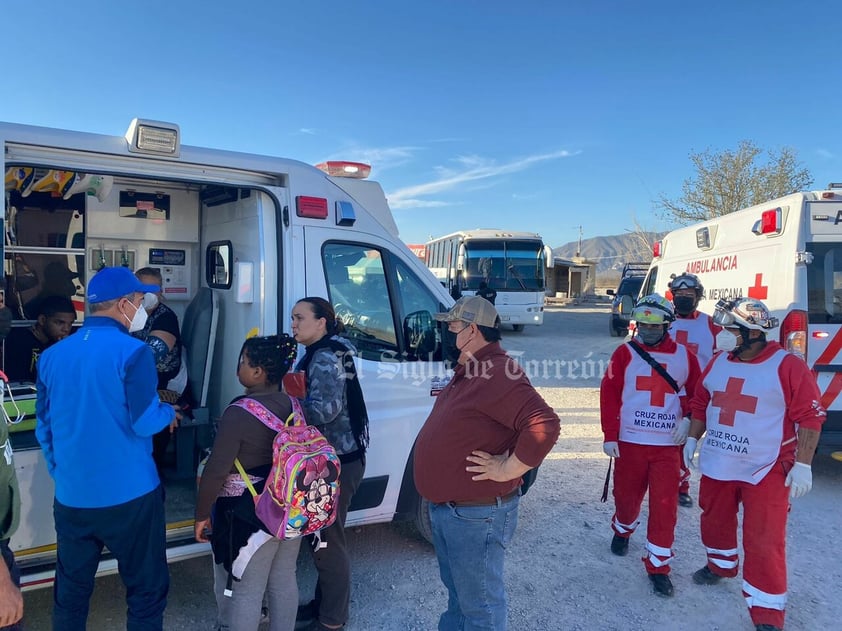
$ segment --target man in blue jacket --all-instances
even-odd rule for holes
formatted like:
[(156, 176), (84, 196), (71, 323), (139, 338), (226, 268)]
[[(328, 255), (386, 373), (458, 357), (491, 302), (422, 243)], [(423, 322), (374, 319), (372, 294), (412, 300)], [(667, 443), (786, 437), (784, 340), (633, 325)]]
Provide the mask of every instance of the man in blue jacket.
[(169, 425), (175, 427), (176, 412), (172, 406), (160, 402), (157, 392), (157, 373), (151, 348), (128, 334), (144, 327), (147, 312), (141, 305), (144, 292), (155, 292), (159, 288), (142, 284), (126, 267), (104, 268), (90, 279), (86, 293), (91, 313), (79, 331), (44, 351), (40, 359), (37, 379), (36, 434), (55, 484), (54, 515), (58, 556), (54, 597), (53, 630), (58, 631), (85, 629), (99, 559), (104, 545), (116, 557), (126, 590), (128, 630), (162, 630), (169, 580), (166, 557), (163, 491), (152, 456), (152, 435)]

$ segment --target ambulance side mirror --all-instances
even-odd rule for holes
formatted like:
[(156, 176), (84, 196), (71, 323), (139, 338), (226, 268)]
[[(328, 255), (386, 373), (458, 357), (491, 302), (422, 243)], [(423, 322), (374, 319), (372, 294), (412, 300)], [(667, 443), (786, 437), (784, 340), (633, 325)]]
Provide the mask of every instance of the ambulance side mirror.
[(429, 311), (417, 311), (407, 315), (404, 319), (403, 331), (405, 343), (409, 359), (430, 360), (437, 349), (438, 343), (436, 333), (436, 322)]

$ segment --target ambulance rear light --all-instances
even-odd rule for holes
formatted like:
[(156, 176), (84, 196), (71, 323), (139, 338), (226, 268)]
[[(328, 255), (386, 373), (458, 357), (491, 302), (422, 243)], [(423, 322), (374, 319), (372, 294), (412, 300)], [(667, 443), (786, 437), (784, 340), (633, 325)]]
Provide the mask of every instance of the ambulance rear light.
[(753, 226), (752, 231), (755, 235), (780, 234), (782, 231), (782, 208), (776, 208), (768, 210), (762, 212), (761, 217)]
[(170, 123), (134, 118), (131, 123), (125, 135), (129, 152), (153, 154), (178, 157), (180, 152), (180, 130), (178, 125)]
[(302, 217), (320, 219), (326, 219), (328, 215), (328, 208), (327, 199), (307, 196), (296, 196), (296, 212), (297, 216)]
[(329, 175), (335, 177), (343, 177), (359, 179), (366, 179), (370, 174), (371, 166), (365, 163), (344, 161), (327, 161), (314, 166)]
[(656, 241), (653, 245), (653, 258), (658, 258), (662, 256), (664, 250), (663, 241)]
[(806, 311), (800, 310), (793, 310), (788, 313), (782, 322), (780, 333), (780, 342), (786, 351), (790, 352), (806, 360), (807, 348), (807, 315)]

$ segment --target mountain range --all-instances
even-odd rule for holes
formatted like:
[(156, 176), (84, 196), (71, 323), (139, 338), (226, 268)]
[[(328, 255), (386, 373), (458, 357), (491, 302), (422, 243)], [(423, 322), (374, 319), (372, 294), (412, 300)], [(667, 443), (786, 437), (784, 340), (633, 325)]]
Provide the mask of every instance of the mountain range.
[(625, 233), (617, 235), (593, 237), (581, 240), (581, 249), (578, 241), (570, 242), (552, 249), (554, 256), (569, 259), (578, 255), (597, 263), (596, 271), (598, 276), (612, 275), (620, 272), (624, 264), (628, 262), (650, 262), (652, 255), (652, 244), (663, 236), (665, 232), (644, 232), (640, 233)]

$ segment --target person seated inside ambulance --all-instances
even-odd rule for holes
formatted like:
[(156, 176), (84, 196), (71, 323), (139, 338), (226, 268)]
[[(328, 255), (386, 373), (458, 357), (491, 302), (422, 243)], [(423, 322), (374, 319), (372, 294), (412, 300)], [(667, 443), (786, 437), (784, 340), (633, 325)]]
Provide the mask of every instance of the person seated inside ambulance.
[[(162, 286), (163, 282), (160, 270), (152, 267), (145, 267), (136, 271), (135, 275), (142, 284), (159, 286), (158, 293), (146, 293), (142, 303), (147, 316), (144, 328), (131, 334), (148, 344), (153, 351), (158, 375), (158, 390), (161, 401), (178, 405), (183, 409), (188, 408), (190, 403), (190, 395), (188, 391), (187, 366), (185, 361), (178, 318), (174, 311), (163, 302)], [(153, 457), (160, 472), (163, 465), (171, 434), (169, 428), (165, 428), (153, 437)]]
[(3, 343), (3, 370), (11, 382), (35, 382), (37, 373), (37, 362), (42, 352), (51, 345), (65, 338), (71, 333), (76, 317), (75, 307), (67, 296), (46, 296), (39, 302), (35, 322), (31, 327), (21, 328), (13, 328)]
[(50, 296), (63, 296), (71, 299), (78, 292), (73, 280), (80, 275), (70, 270), (65, 263), (58, 261), (50, 261), (43, 270), (43, 282), (40, 290), (36, 296), (26, 302), (22, 308), (27, 319), (36, 319), (40, 311), (40, 303)]

